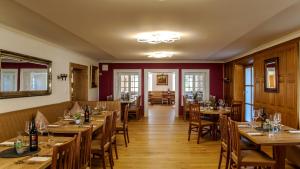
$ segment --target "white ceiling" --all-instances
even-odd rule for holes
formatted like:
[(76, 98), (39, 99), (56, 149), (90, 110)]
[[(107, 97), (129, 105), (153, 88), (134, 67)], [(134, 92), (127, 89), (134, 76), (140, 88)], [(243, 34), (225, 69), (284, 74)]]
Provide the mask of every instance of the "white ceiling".
[[(150, 52), (160, 50), (171, 50), (178, 53), (171, 59), (176, 60), (194, 60), (221, 61), (245, 52), (265, 42), (286, 34), (294, 30), (300, 29), (300, 6), (297, 0), (253, 0), (249, 1), (239, 0), (121, 0), (18, 0), (14, 2), (7, 0), (0, 1), (0, 22), (56, 43), (70, 49), (87, 55), (104, 59), (117, 60), (150, 60), (143, 54)], [(139, 43), (133, 38), (137, 33), (164, 30), (181, 32), (183, 34), (182, 39), (171, 44), (160, 44), (154, 45)]]

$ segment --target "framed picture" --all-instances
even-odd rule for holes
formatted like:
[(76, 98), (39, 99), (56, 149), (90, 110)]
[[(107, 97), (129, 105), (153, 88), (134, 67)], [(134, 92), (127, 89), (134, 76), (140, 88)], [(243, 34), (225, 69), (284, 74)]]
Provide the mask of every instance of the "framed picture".
[(264, 88), (265, 92), (278, 92), (279, 90), (279, 85), (278, 66), (279, 58), (278, 57), (274, 58), (268, 59), (264, 61)]
[(98, 86), (98, 81), (99, 77), (98, 79), (99, 74), (98, 71), (98, 67), (96, 66), (91, 65), (90, 68), (90, 82), (91, 88), (97, 88)]
[(160, 74), (158, 75), (157, 76), (157, 85), (168, 85), (168, 75)]

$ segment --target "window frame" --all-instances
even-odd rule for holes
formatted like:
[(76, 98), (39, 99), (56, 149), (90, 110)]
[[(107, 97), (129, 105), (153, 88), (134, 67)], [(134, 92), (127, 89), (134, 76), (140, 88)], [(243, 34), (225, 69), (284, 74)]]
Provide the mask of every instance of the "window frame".
[[(120, 74), (121, 75), (125, 75), (127, 74), (131, 75), (135, 74), (138, 75), (138, 95), (141, 95), (141, 69), (114, 69), (114, 80), (113, 89), (114, 87), (113, 93), (114, 99), (119, 99), (121, 96), (121, 79), (119, 79)], [(130, 83), (128, 87), (132, 86), (131, 85)], [(131, 79), (129, 79), (129, 82), (131, 82)], [(129, 78), (131, 77), (130, 75)]]
[(16, 81), (14, 88), (15, 86), (16, 91), (2, 91), (3, 87), (4, 87), (2, 81), (0, 81), (1, 82), (0, 87), (0, 91), (5, 92), (17, 92), (18, 90), (18, 69), (1, 69), (1, 75), (0, 79), (3, 79), (3, 73), (5, 73), (10, 72), (8, 73), (13, 72), (15, 75), (15, 83)]
[[(252, 108), (250, 114), (250, 118), (254, 117), (253, 116), (254, 110), (254, 66), (252, 65), (248, 65), (244, 67), (244, 94), (245, 92), (244, 97), (244, 103), (245, 109), (244, 120), (246, 120), (246, 107), (247, 105), (251, 107)], [(247, 68), (251, 68), (251, 80), (249, 80), (253, 83), (251, 84), (246, 84), (246, 70)], [(246, 101), (246, 87), (250, 87), (251, 89), (251, 100), (252, 104), (247, 102)]]
[(183, 107), (183, 97), (185, 94), (185, 75), (191, 73), (189, 74), (205, 73), (206, 75), (204, 80), (205, 86), (204, 92), (205, 90), (204, 94), (203, 92), (204, 99), (207, 100), (209, 99), (210, 91), (210, 70), (208, 69), (182, 69), (181, 74), (181, 85), (182, 83), (181, 90), (181, 96), (182, 94), (181, 100), (182, 98), (181, 104)]

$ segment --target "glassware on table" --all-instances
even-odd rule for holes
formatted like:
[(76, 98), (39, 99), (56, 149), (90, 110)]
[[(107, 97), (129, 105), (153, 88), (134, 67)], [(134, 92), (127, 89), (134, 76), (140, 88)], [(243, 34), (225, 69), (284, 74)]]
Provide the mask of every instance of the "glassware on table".
[(41, 135), (45, 134), (43, 133), (46, 132), (47, 127), (45, 123), (46, 122), (40, 121), (39, 123), (38, 130), (41, 134)]
[(70, 112), (67, 110), (65, 110), (64, 113), (64, 119), (69, 119), (70, 117)]
[(53, 147), (55, 144), (55, 140), (54, 136), (52, 132), (48, 132), (48, 146)]
[(101, 110), (104, 111), (106, 110), (106, 102), (103, 102), (101, 105)]
[(269, 137), (273, 137), (275, 133), (274, 126), (274, 122), (273, 121), (269, 121), (268, 135)]
[(277, 133), (281, 128), (281, 113), (275, 113), (273, 117), (274, 125), (274, 126), (276, 130)]
[(25, 123), (25, 130), (24, 128), (25, 134), (26, 132), (29, 136), (30, 127), (30, 123), (31, 122), (27, 121)]

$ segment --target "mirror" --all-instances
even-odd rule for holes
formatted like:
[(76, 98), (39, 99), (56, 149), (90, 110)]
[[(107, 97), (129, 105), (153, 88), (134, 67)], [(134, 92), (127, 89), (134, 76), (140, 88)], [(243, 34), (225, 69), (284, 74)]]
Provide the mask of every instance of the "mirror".
[(264, 80), (264, 86), (265, 92), (277, 92), (279, 91), (279, 87), (278, 66), (278, 57), (274, 58), (273, 58), (265, 60), (264, 65), (264, 73), (265, 71)]
[(47, 95), (51, 94), (51, 66), (52, 62), (44, 59), (37, 58), (30, 56), (8, 51), (4, 50), (0, 50), (0, 99), (22, 97), (36, 96), (43, 95)]

